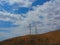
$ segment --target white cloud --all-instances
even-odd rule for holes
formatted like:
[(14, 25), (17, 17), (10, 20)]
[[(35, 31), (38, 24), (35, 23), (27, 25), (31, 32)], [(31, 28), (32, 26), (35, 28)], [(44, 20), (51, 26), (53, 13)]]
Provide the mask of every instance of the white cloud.
[(7, 2), (11, 5), (12, 5), (16, 3), (19, 5), (21, 6), (19, 7), (27, 7), (31, 6), (31, 4), (35, 1), (37, 0), (0, 0), (3, 1)]
[(0, 20), (6, 21), (10, 21), (14, 24), (15, 24), (19, 25), (17, 23), (18, 21), (22, 22), (23, 21), (23, 17), (19, 14), (12, 14), (5, 11), (0, 11)]
[[(43, 5), (35, 7), (34, 10), (35, 11), (30, 11), (26, 14), (27, 16), (28, 17), (23, 20), (25, 21), (22, 21), (21, 26), (22, 28), (18, 27), (15, 29), (17, 29), (16, 32), (17, 30), (21, 29), (21, 31), (24, 26), (25, 27), (28, 28), (25, 26), (29, 26), (27, 25), (33, 21), (39, 21), (43, 23), (43, 24), (44, 25), (39, 27), (38, 25), (38, 29), (41, 29), (43, 32), (41, 33), (45, 32), (52, 31), (58, 29), (57, 27), (59, 26), (60, 20), (60, 19), (55, 19), (59, 17), (60, 17), (60, 4), (59, 6), (60, 2), (59, 0), (54, 0), (53, 2), (51, 1), (47, 2)], [(41, 19), (37, 17), (42, 16), (45, 18), (43, 19)], [(20, 22), (19, 20), (18, 22)], [(26, 28), (23, 29), (24, 30)], [(42, 32), (38, 32), (40, 33)], [(40, 22), (40, 24), (41, 24), (41, 23)], [(42, 28), (40, 28), (40, 27), (41, 27)], [(47, 27), (48, 27), (48, 28), (47, 29)], [(19, 32), (20, 31), (18, 31), (18, 32)], [(13, 31), (13, 33), (14, 33), (14, 32)]]

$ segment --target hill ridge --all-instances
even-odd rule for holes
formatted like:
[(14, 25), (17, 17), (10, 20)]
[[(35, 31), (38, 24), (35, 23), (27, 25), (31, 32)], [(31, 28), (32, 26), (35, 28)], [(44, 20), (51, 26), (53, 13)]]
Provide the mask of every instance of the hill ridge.
[(52, 44), (59, 44), (60, 45), (60, 30), (55, 30), (57, 31), (54, 31), (42, 34), (32, 35), (21, 36), (10, 39), (6, 40), (2, 42), (1, 41), (1, 45), (36, 45), (45, 44), (49, 44), (47, 45)]

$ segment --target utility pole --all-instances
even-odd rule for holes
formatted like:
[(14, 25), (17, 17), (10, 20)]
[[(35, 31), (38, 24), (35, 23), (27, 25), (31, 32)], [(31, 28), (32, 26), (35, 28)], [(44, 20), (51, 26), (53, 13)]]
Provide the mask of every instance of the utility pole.
[[(39, 33), (37, 31), (37, 26), (36, 22), (34, 22), (35, 34)], [(30, 25), (29, 23), (29, 34), (32, 34), (32, 28), (31, 30), (32, 26), (31, 23)]]
[(35, 34), (37, 34), (37, 26), (35, 21)]
[(29, 24), (29, 32), (31, 35), (31, 24)]

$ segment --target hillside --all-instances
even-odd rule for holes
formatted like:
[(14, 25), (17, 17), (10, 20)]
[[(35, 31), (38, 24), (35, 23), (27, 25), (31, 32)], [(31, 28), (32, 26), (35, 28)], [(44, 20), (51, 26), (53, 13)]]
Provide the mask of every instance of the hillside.
[(56, 30), (58, 31), (54, 31), (43, 34), (33, 35), (29, 35), (17, 37), (3, 41), (4, 42), (0, 42), (0, 45), (53, 45), (51, 44), (56, 45), (60, 45), (60, 30)]
[(1, 41), (0, 44), (1, 45)]

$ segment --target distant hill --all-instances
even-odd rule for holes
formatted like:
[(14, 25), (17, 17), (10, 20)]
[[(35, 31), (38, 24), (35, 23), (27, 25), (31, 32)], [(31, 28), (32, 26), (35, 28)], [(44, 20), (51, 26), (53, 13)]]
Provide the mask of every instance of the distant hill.
[(44, 34), (30, 35), (23, 36), (17, 37), (3, 41), (4, 42), (0, 42), (0, 45), (60, 45), (60, 30), (56, 30), (56, 31), (49, 32)]

